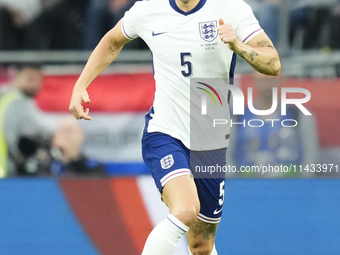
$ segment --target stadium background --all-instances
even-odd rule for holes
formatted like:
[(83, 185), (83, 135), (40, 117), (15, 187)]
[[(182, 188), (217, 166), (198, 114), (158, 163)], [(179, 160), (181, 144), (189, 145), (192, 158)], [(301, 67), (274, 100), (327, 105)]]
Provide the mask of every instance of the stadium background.
[[(71, 254), (137, 255), (141, 252), (145, 239), (153, 227), (166, 216), (167, 212), (141, 159), (140, 138), (144, 122), (143, 116), (152, 103), (154, 87), (150, 53), (146, 51), (124, 50), (116, 62), (90, 86), (92, 122), (80, 122), (86, 136), (83, 150), (89, 157), (105, 162), (108, 178), (13, 178), (0, 180), (0, 255)], [(266, 254), (299, 255), (340, 254), (340, 203), (340, 182), (337, 175), (323, 175), (313, 179), (228, 179), (226, 185), (226, 198), (224, 216), (219, 228), (216, 244), (220, 254)], [(283, 34), (277, 46), (282, 56), (283, 75), (288, 77), (287, 86), (304, 87), (311, 91), (312, 98), (308, 106), (316, 116), (320, 146), (318, 162), (326, 164), (340, 164), (340, 127), (339, 76), (340, 53), (335, 50), (315, 49), (310, 50), (296, 49), (288, 51), (289, 47)], [(37, 104), (47, 115), (52, 125), (56, 125), (66, 115), (72, 88), (90, 52), (85, 51), (0, 51), (2, 69), (0, 84), (8, 83), (15, 71), (15, 65), (34, 62), (42, 65), (45, 75), (43, 88), (36, 100)], [(242, 78), (251, 75), (251, 69), (239, 60), (236, 71), (242, 87)], [(186, 255), (186, 244), (182, 240), (175, 255)], [(280, 33), (284, 33), (285, 29), (282, 22)]]

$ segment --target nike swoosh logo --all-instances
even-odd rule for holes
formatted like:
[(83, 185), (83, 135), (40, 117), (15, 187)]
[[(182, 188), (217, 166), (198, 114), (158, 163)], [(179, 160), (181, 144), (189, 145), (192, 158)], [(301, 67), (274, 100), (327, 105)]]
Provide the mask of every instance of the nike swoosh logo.
[(156, 36), (161, 35), (166, 33), (168, 32), (165, 32), (155, 33), (153, 30), (152, 35), (152, 36)]
[(213, 213), (215, 215), (219, 214), (222, 210), (224, 208), (222, 208), (219, 210), (216, 209)]

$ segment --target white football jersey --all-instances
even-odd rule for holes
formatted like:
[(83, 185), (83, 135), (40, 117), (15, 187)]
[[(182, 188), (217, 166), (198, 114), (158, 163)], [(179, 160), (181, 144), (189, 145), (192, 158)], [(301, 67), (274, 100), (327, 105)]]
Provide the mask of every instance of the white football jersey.
[[(131, 40), (140, 37), (146, 42), (152, 52), (153, 58), (154, 76), (156, 83), (156, 89), (152, 112), (152, 117), (147, 126), (147, 132), (162, 132), (180, 140), (188, 149), (194, 149), (190, 144), (190, 78), (217, 78), (228, 79), (233, 77), (236, 60), (236, 54), (223, 43), (218, 35), (217, 29), (219, 25), (218, 21), (221, 17), (225, 22), (232, 25), (239, 40), (246, 42), (262, 31), (249, 5), (241, 0), (201, 0), (195, 8), (188, 12), (184, 12), (178, 8), (174, 0), (137, 1), (132, 8), (126, 12), (123, 19), (122, 30), (124, 35)], [(218, 149), (227, 146), (210, 146), (198, 148), (202, 150)]]

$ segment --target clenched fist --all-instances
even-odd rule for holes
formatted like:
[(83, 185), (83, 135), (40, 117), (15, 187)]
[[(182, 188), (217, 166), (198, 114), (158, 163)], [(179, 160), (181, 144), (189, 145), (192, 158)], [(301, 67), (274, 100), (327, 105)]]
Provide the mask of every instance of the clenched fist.
[(234, 29), (231, 24), (225, 24), (222, 18), (220, 18), (219, 21), (219, 26), (217, 29), (218, 32), (221, 39), (230, 49), (234, 51), (236, 46), (236, 44), (238, 41)]

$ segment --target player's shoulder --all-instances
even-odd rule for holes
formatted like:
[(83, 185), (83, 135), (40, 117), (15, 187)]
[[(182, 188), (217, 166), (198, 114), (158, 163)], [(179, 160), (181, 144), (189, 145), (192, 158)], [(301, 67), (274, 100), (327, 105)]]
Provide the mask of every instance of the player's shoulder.
[(240, 8), (241, 11), (242, 9), (243, 8), (250, 8), (249, 4), (246, 1), (242, 0), (228, 0), (231, 6), (231, 8)]
[(243, 0), (228, 0), (229, 2), (229, 6), (230, 10), (233, 10), (229, 13), (231, 14), (231, 19), (235, 21), (236, 22), (239, 20), (245, 18), (243, 17), (248, 17), (253, 16), (253, 12), (251, 6)]
[(154, 8), (158, 8), (166, 3), (169, 0), (144, 0), (140, 1), (136, 1), (133, 7), (134, 9), (138, 9), (138, 11), (144, 11), (149, 10)]
[(241, 0), (207, 0), (209, 8), (211, 8), (218, 11), (222, 11), (226, 13), (228, 13), (232, 16), (236, 18), (245, 13), (248, 13), (251, 8), (245, 1)]

